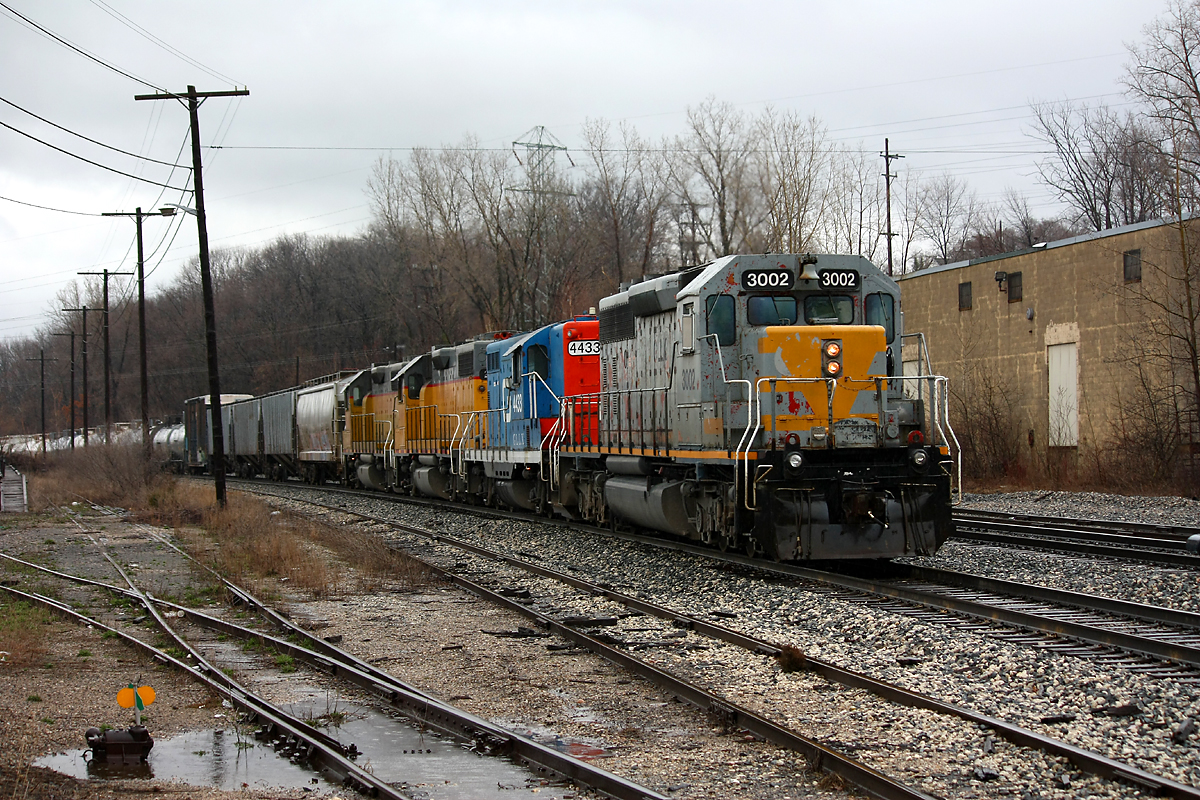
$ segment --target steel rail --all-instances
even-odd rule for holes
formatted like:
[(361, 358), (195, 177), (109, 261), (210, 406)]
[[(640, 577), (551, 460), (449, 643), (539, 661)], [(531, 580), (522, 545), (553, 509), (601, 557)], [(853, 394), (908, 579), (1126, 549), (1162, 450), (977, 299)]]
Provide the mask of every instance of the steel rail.
[(1148, 622), (1200, 630), (1200, 613), (1127, 601), (1114, 598), (1010, 581), (978, 575), (907, 564), (895, 564), (909, 578), (931, 582), (939, 582), (962, 588), (1032, 599), (1099, 612), (1127, 617)]
[[(1121, 560), (1141, 561), (1200, 570), (1200, 556), (1185, 552), (1185, 542), (1181, 540), (1159, 540), (1158, 549), (1143, 549), (1155, 544), (1144, 539), (1112, 535), (1090, 534), (1090, 536), (1106, 536), (1105, 541), (1085, 540), (1074, 534), (1029, 526), (1019, 533), (1017, 526), (985, 522), (970, 522), (958, 525), (951, 538), (991, 544), (1012, 545), (1031, 549), (1056, 551), (1106, 557)], [(964, 528), (964, 524), (977, 529)]]
[(256, 717), (266, 716), (270, 723), (269, 732), (281, 729), (307, 743), (309, 753), (326, 752), (337, 757), (338, 761), (325, 765), (339, 775), (343, 785), (372, 796), (410, 800), (410, 798), (363, 768), (359, 767), (346, 757), (357, 753), (353, 745), (347, 746), (328, 734), (285, 712), (259, 697), (208, 661), (193, 645), (171, 627), (147, 594), (143, 592), (109, 553), (107, 549), (93, 538), (89, 531), (88, 536), (92, 538), (103, 555), (127, 583), (130, 589), (163, 630), (197, 662), (198, 667), (211, 675), (215, 681), (225, 685), (227, 694), (239, 693), (246, 704), (252, 708)]
[[(643, 544), (659, 549), (683, 552), (722, 562), (753, 568), (768, 573), (800, 578), (831, 586), (899, 600), (915, 605), (941, 610), (1101, 646), (1119, 649), (1142, 656), (1200, 667), (1200, 647), (1173, 644), (1067, 621), (1050, 619), (1018, 611), (892, 585), (885, 581), (865, 579), (787, 563), (767, 561), (680, 541), (626, 532), (599, 529), (577, 523), (555, 520), (553, 524), (585, 532)], [(466, 506), (461, 513), (501, 517), (545, 524), (547, 519)], [(335, 487), (304, 487), (318, 492), (347, 494), (360, 497), (370, 497), (390, 502), (406, 502), (409, 498), (355, 492)], [(329, 504), (328, 509), (365, 517), (370, 516)], [(272, 494), (262, 489), (255, 489), (265, 494)]]
[[(204, 627), (244, 639), (254, 639), (334, 677), (339, 678), (371, 692), (415, 720), (465, 741), (473, 741), (477, 749), (490, 755), (503, 754), (530, 768), (564, 778), (619, 800), (669, 800), (666, 796), (595, 766), (507, 730), (483, 718), (465, 712), (401, 681), (376, 667), (312, 635), (264, 604), (242, 588), (225, 580), (226, 586), (241, 603), (257, 609), (276, 625), (285, 629), (289, 636), (301, 636), (308, 643), (307, 647), (245, 627), (163, 599), (147, 596), (154, 603), (184, 614), (191, 621)], [(100, 581), (57, 571), (1, 552), (1, 558), (71, 581), (92, 586), (141, 601), (142, 597), (137, 592)]]
[(762, 739), (801, 753), (814, 768), (835, 774), (872, 796), (889, 800), (935, 800), (932, 796), (894, 780), (880, 772), (821, 743), (773, 722), (755, 712), (672, 675), (597, 639), (468, 579), (426, 562), (429, 567), (449, 582), (486, 600), (530, 619), (539, 626), (598, 655), (647, 680), (697, 708), (713, 714), (728, 727), (745, 730)]
[[(990, 727), (1004, 738), (1016, 744), (1065, 757), (1082, 770), (1106, 778), (1125, 781), (1160, 795), (1192, 800), (1200, 800), (1200, 788), (1189, 786), (1003, 720), (859, 673), (822, 660), (805, 656), (805, 668), (833, 682), (852, 688), (865, 689), (887, 700), (911, 707), (930, 710)], [(687, 628), (701, 634), (759, 654), (776, 656), (781, 649), (771, 642), (741, 633), (725, 626), (709, 622), (581, 578), (492, 550), (448, 535), (358, 512), (349, 512), (377, 522), (384, 523), (564, 584)]]
[(1072, 541), (1131, 548), (1146, 547), (1167, 550), (1180, 550), (1185, 548), (1186, 540), (1178, 537), (1155, 534), (1137, 535), (1115, 529), (1086, 529), (1054, 524), (1050, 522), (1042, 523), (976, 519), (956, 520), (956, 532), (962, 528), (975, 531), (1021, 534), (1036, 538), (1052, 538)]
[[(660, 670), (596, 639), (528, 608), (481, 585), (429, 563), (430, 570), (463, 589), (534, 620), (536, 624), (603, 657), (665, 689), (680, 699), (716, 716), (728, 726), (746, 730), (766, 740), (799, 752), (805, 756), (812, 766), (838, 775), (872, 795), (883, 800), (937, 800), (932, 796), (895, 781), (870, 767), (810, 739), (767, 720), (759, 715)], [(241, 627), (156, 598), (155, 602), (176, 608), (232, 633)], [(297, 655), (303, 655), (296, 645), (255, 632), (249, 632)], [(77, 578), (0, 553), (5, 558), (72, 580)], [(442, 704), (421, 693), (418, 703), (436, 712)], [(84, 582), (129, 594), (126, 590), (89, 579), (80, 579)], [(356, 669), (341, 665), (334, 674), (349, 678)], [(642, 791), (636, 797), (666, 798), (637, 786)], [(314, 652), (315, 663), (329, 671), (330, 664)], [(361, 677), (372, 684), (375, 677), (362, 670)], [(511, 740), (520, 738), (509, 734), (505, 738)]]
[[(1027, 728), (873, 678), (819, 659), (806, 657), (804, 668), (847, 687), (864, 689), (892, 702), (954, 716), (991, 728), (1004, 738), (1016, 744), (1067, 758), (1083, 771), (1110, 779), (1124, 781), (1159, 795), (1189, 800), (1200, 800), (1200, 789), (1146, 771), (1134, 766), (1038, 733)], [(441, 533), (372, 515), (331, 506), (324, 507), (378, 522), (533, 573), (688, 628), (698, 633), (763, 655), (777, 655), (781, 649), (775, 644), (687, 614), (678, 613), (667, 608), (589, 581)], [(493, 593), (507, 606), (540, 622), (541, 616), (510, 599)]]
[(1050, 527), (1071, 531), (1086, 532), (1106, 532), (1119, 531), (1145, 535), (1152, 538), (1177, 539), (1184, 542), (1189, 536), (1200, 534), (1200, 527), (1177, 525), (1161, 525), (1128, 521), (1059, 517), (968, 509), (959, 507), (953, 510), (953, 521), (971, 523), (979, 521)]
[(24, 592), (13, 587), (0, 585), (1, 589), (17, 597), (34, 602), (91, 626), (116, 635), (146, 652), (160, 662), (178, 667), (219, 694), (226, 696), (234, 706), (249, 714), (257, 721), (266, 721), (271, 729), (285, 732), (293, 740), (304, 743), (303, 754), (305, 759), (320, 766), (322, 772), (333, 776), (345, 786), (369, 795), (394, 800), (412, 799), (351, 762), (344, 754), (347, 750), (340, 745), (333, 747), (326, 743), (327, 736), (310, 737), (311, 727), (251, 693), (208, 664), (184, 642), (180, 642), (198, 662), (195, 667), (119, 629), (87, 616), (51, 598), (35, 593)]

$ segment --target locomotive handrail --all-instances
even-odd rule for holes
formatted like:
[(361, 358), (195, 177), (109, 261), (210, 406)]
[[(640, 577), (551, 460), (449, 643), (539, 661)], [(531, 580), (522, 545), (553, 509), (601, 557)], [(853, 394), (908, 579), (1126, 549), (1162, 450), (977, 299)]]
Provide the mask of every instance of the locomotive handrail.
[[(541, 383), (546, 390), (554, 399), (560, 410), (560, 418), (563, 404), (561, 399), (548, 385), (542, 376), (536, 370), (521, 374), (523, 378), (529, 379), (532, 410), (532, 416), (528, 418), (531, 422), (531, 431), (533, 423), (537, 425), (539, 433), (539, 454), (545, 447), (546, 441), (553, 429), (547, 432), (547, 437), (541, 437), (540, 432), (540, 416), (537, 398), (537, 383)], [(543, 480), (549, 480), (543, 475), (538, 475)], [(553, 465), (547, 465), (548, 470)], [(539, 456), (539, 468), (541, 459)]]
[(949, 432), (950, 437), (953, 441), (957, 474), (958, 503), (962, 503), (962, 480), (961, 447), (949, 421), (949, 403), (948, 378), (939, 375), (933, 384), (936, 391), (940, 385), (943, 408), (942, 416), (945, 420), (946, 428)]
[[(929, 424), (936, 432), (936, 436), (932, 444), (939, 445), (943, 444), (953, 451), (957, 481), (951, 481), (957, 485), (958, 502), (962, 503), (961, 448), (949, 420), (948, 391), (948, 377), (930, 374), (911, 376), (891, 376), (875, 379), (877, 384), (884, 380), (901, 383), (902, 388), (905, 381), (915, 381), (918, 385), (918, 400), (923, 393), (922, 389), (926, 383), (932, 384), (930, 391), (932, 401), (931, 406)], [(879, 389), (880, 408), (886, 410), (884, 394)]]
[(451, 467), (453, 470), (453, 454), (455, 443), (457, 439), (459, 430), (463, 427), (461, 415), (455, 411), (447, 414), (438, 416), (452, 417), (455, 418), (455, 427), (450, 437), (448, 452), (451, 459)]
[[(751, 410), (754, 415), (754, 428), (745, 444), (746, 453), (741, 465), (744, 476), (744, 508), (751, 511), (757, 510), (757, 481), (750, 482), (749, 453), (761, 427), (761, 385), (765, 382), (771, 382), (773, 396), (775, 392), (774, 387), (778, 382), (791, 383), (825, 383), (827, 387), (827, 426), (831, 435), (833, 426), (833, 402), (837, 386), (837, 378), (814, 378), (769, 376), (760, 378), (755, 382)], [(772, 426), (774, 429), (776, 413), (772, 408)], [(757, 412), (754, 407), (756, 401), (758, 406)], [(739, 454), (741, 450), (741, 443), (739, 443)]]
[[(451, 460), (451, 468), (454, 473), (460, 477), (467, 478), (465, 453), (467, 437), (472, 423), (476, 418), (479, 412), (477, 410), (471, 412), (463, 428), (463, 436), (458, 440), (459, 458), (457, 468), (454, 462), (454, 451), (455, 445), (453, 439), (450, 450)], [(457, 436), (457, 427), (455, 433)]]
[[(924, 367), (929, 367), (931, 371), (931, 363), (928, 352), (927, 341), (923, 332), (908, 334), (901, 334), (900, 338), (901, 342), (901, 361), (903, 364), (903, 354), (904, 340), (909, 338), (918, 339), (918, 350), (917, 369), (919, 374), (923, 375), (925, 371)], [(925, 384), (918, 382), (918, 400), (923, 399), (923, 390)]]
[(563, 414), (566, 404), (559, 400), (560, 414), (540, 444), (540, 449), (547, 453), (548, 461), (547, 467), (539, 477), (545, 482), (549, 483), (552, 491), (557, 485), (556, 478), (560, 462), (558, 446), (563, 438), (562, 429)]

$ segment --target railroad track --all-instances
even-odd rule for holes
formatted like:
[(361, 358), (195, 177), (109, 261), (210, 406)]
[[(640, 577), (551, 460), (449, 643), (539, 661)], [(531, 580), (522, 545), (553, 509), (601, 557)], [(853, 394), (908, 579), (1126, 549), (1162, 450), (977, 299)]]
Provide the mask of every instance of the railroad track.
[(1017, 515), (957, 508), (953, 515), (956, 531), (951, 538), (982, 543), (1038, 549), (1120, 559), (1142, 561), (1200, 570), (1200, 557), (1188, 548), (1189, 538), (1200, 535), (1200, 528), (1177, 526), (1160, 526), (1144, 524)]
[[(898, 567), (904, 579), (864, 577), (747, 557), (681, 541), (617, 530), (602, 534), (656, 548), (678, 551), (776, 575), (802, 579), (812, 586), (850, 601), (869, 602), (894, 612), (922, 616), (926, 621), (983, 631), (1014, 643), (1038, 646), (1163, 678), (1200, 682), (1200, 614), (960, 573), (906, 565)], [(312, 491), (439, 507), (435, 501), (329, 487), (304, 487)], [(467, 506), (454, 506), (461, 513), (528, 521), (546, 521), (526, 513)], [(271, 482), (246, 481), (240, 485), (271, 494)], [(556, 524), (594, 534), (597, 528), (556, 520)], [(339, 505), (317, 503), (338, 511)], [(1175, 529), (1180, 537), (1191, 529)]]
[[(804, 658), (802, 667), (843, 686), (866, 689), (891, 702), (954, 716), (989, 728), (1013, 743), (1065, 757), (1084, 770), (1107, 778), (1128, 782), (1148, 791), (1179, 797), (1200, 797), (1198, 790), (1022, 727), (813, 658)], [(739, 632), (696, 615), (690, 615), (541, 564), (534, 558), (502, 553), (457, 537), (383, 517), (346, 509), (342, 503), (319, 503), (326, 508), (391, 526), (432, 542), (568, 586), (589, 596), (617, 603), (637, 614), (646, 614), (668, 622), (676, 631), (693, 632), (761, 654), (781, 656), (781, 648), (769, 641)], [(448, 580), (533, 619), (538, 625), (577, 642), (646, 677), (662, 680), (629, 658), (628, 651), (662, 646), (663, 634), (651, 634), (651, 640), (616, 639), (621, 634), (609, 634), (600, 645), (577, 630), (578, 626), (613, 625), (615, 618), (583, 617), (554, 622), (544, 611), (530, 609), (530, 591), (514, 588), (510, 579), (486, 589), (463, 575), (471, 569), (462, 563), (443, 571)], [(664, 545), (662, 539), (620, 535), (656, 546), (664, 546), (809, 580), (818, 579), (839, 592), (851, 588), (861, 593), (868, 589), (858, 579), (777, 565), (763, 565), (760, 561), (672, 543)], [(729, 722), (785, 746), (793, 746), (788, 737), (743, 710), (709, 694), (686, 694), (670, 683), (662, 685), (693, 703), (726, 716)], [(981, 606), (981, 589), (928, 585), (934, 571), (910, 574), (925, 581), (925, 587), (903, 589), (902, 593), (945, 598), (957, 592), (972, 591), (975, 598), (953, 597), (953, 604)], [(1163, 666), (1160, 662), (1120, 655), (1110, 661), (1156, 675), (1200, 678), (1200, 673)], [(491, 569), (475, 567), (474, 571), (490, 577)], [(887, 592), (902, 592), (895, 588), (876, 596), (890, 598)], [(1028, 609), (1019, 613), (1030, 616)], [(1069, 593), (1059, 593), (1058, 600)]]
[[(94, 587), (140, 603), (185, 656), (181, 658), (51, 598), (0, 584), (7, 593), (39, 604), (98, 629), (112, 632), (160, 661), (179, 667), (227, 699), (256, 726), (255, 737), (269, 742), (286, 757), (309, 763), (328, 779), (369, 796), (408, 800), (408, 796), (353, 762), (359, 751), (353, 744), (345, 745), (303, 719), (278, 708), (242, 685), (206, 657), (201, 648), (169, 624), (163, 612), (169, 612), (194, 625), (268, 648), (369, 692), (420, 725), (470, 745), (477, 753), (507, 757), (540, 777), (568, 780), (609, 797), (631, 800), (665, 800), (666, 796), (462, 711), (396, 679), (384, 671), (305, 631), (240, 587), (217, 576), (237, 605), (257, 611), (283, 634), (276, 637), (238, 623), (148, 595), (137, 587), (126, 571), (105, 551), (104, 556), (126, 583), (126, 588), (54, 570), (0, 552), (0, 559), (65, 580)], [(146, 534), (198, 564), (168, 539), (147, 528)]]

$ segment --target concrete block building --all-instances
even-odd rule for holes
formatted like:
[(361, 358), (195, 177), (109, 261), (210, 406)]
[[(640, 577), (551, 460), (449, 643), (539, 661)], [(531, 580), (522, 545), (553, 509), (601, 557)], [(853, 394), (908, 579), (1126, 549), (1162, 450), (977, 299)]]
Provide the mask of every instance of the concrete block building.
[[(1158, 220), (1043, 244), (1024, 251), (927, 268), (900, 277), (905, 334), (924, 334), (931, 365), (919, 364), (918, 349), (909, 338), (902, 354), (906, 375), (928, 370), (950, 377), (952, 423), (963, 441), (964, 468), (977, 474), (1086, 468), (1111, 469), (1122, 460), (1122, 447), (1176, 448), (1158, 456), (1179, 465), (1194, 462), (1198, 436), (1192, 366), (1186, 344), (1189, 294), (1194, 304), (1200, 294), (1194, 262), (1200, 262), (1200, 221), (1179, 223)], [(1193, 343), (1197, 317), (1191, 317)]]

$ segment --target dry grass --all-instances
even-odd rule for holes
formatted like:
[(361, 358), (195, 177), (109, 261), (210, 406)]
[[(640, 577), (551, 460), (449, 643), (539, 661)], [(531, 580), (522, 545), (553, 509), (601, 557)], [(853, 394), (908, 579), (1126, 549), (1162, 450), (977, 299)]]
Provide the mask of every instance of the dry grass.
[(46, 653), (45, 641), (47, 636), (46, 628), (52, 621), (50, 613), (42, 608), (23, 601), (0, 597), (0, 650), (4, 663), (16, 666), (27, 666), (41, 663)]
[[(29, 473), (31, 506), (40, 511), (80, 501), (128, 509), (136, 521), (176, 528), (196, 556), (229, 579), (259, 591), (272, 591), (281, 582), (320, 598), (348, 592), (373, 592), (385, 588), (414, 588), (428, 583), (432, 576), (414, 560), (387, 547), (380, 537), (277, 511), (258, 499), (233, 492), (224, 510), (217, 507), (211, 485), (179, 479), (145, 467), (136, 448), (99, 445), (56, 456)], [(196, 535), (194, 528), (202, 528), (208, 535)]]
[(150, 494), (171, 479), (143, 461), (140, 449), (132, 447), (100, 444), (55, 455), (47, 460), (36, 460), (27, 471), (31, 511), (43, 511), (51, 507), (85, 499), (91, 503), (126, 508), (146, 507)]
[(192, 549), (203, 553), (208, 564), (234, 582), (253, 587), (257, 591), (272, 591), (282, 583), (318, 598), (353, 592), (367, 593), (386, 588), (412, 589), (427, 584), (431, 579), (429, 572), (416, 561), (388, 547), (379, 537), (359, 531), (346, 530), (301, 516), (275, 510), (260, 500), (233, 493), (225, 509), (208, 506), (201, 525), (207, 534), (204, 542), (189, 536)]
[(791, 645), (783, 645), (777, 657), (781, 671), (789, 673), (803, 670), (807, 668), (807, 657), (801, 649)]

